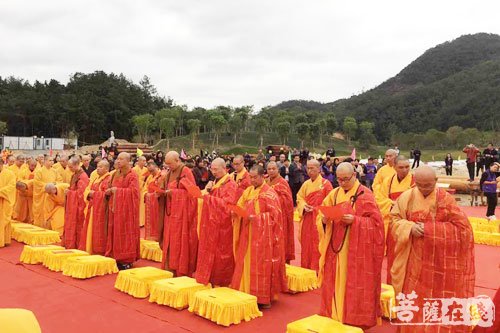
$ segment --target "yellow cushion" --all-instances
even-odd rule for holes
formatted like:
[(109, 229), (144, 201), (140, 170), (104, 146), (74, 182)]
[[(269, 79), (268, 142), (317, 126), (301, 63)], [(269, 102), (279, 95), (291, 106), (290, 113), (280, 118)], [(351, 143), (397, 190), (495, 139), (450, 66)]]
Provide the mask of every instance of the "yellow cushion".
[[(382, 312), (382, 316), (386, 318), (390, 318), (391, 317), (391, 313), (390, 309), (391, 305), (391, 299), (394, 306), (396, 304), (395, 299), (395, 293), (394, 289), (391, 285), (383, 284), (382, 283), (381, 289), (380, 304)], [(393, 313), (391, 318), (395, 318), (395, 314)]]
[(180, 310), (188, 307), (190, 303), (190, 298), (198, 291), (211, 288), (211, 284), (205, 285), (198, 283), (195, 279), (184, 276), (174, 278), (159, 280), (152, 283), (149, 301), (150, 302), (168, 306)]
[(481, 231), (474, 231), (474, 240), (476, 244), (481, 244), (495, 246), (500, 246), (500, 233), (493, 233)]
[(88, 255), (86, 256), (75, 256), (67, 258), (62, 265), (62, 271), (63, 275), (81, 279), (85, 279), (97, 276), (101, 276), (109, 274), (118, 273), (117, 263), (115, 259), (99, 255)]
[(29, 245), (45, 245), (50, 244), (57, 243), (61, 241), (59, 233), (56, 231), (39, 228), (38, 229), (32, 228), (19, 228), (16, 232), (16, 238), (15, 238), (18, 242), (22, 242)]
[(64, 250), (49, 250), (44, 253), (43, 261), (43, 265), (50, 270), (58, 272), (63, 270), (62, 269), (64, 261), (70, 257), (77, 256), (88, 256), (89, 254), (84, 251), (73, 249), (68, 249)]
[(151, 285), (158, 280), (173, 278), (173, 273), (168, 271), (153, 267), (143, 267), (120, 271), (115, 282), (115, 288), (137, 298), (144, 298), (149, 296), (150, 294)]
[(35, 316), (31, 311), (23, 309), (0, 309), (0, 332), (5, 333), (41, 333), (41, 329), (39, 324)]
[(313, 315), (293, 322), (288, 324), (286, 332), (289, 333), (309, 333), (313, 332), (322, 333), (363, 333), (363, 330), (359, 328), (343, 324), (334, 320), (333, 319), (317, 315)]
[(288, 287), (289, 291), (296, 292), (304, 292), (316, 289), (318, 288), (318, 281), (316, 271), (296, 266), (286, 264), (286, 275), (288, 283)]
[(38, 264), (42, 263), (45, 252), (49, 250), (64, 250), (64, 247), (55, 245), (34, 245), (36, 246), (25, 245), (22, 252), (20, 256), (20, 262), (27, 264)]
[(256, 297), (236, 290), (225, 287), (209, 289), (196, 292), (189, 305), (189, 311), (223, 326), (229, 326), (232, 324), (238, 324), (242, 321), (249, 321), (255, 318), (262, 316), (262, 312), (259, 311)]
[(162, 260), (162, 254), (163, 254), (158, 242), (154, 241), (147, 240), (141, 239), (140, 242), (140, 254), (142, 259), (151, 260), (157, 262), (161, 262)]
[(42, 228), (31, 224), (23, 223), (11, 223), (12, 237), (14, 239), (19, 242), (20, 234), (22, 231), (29, 230), (46, 230)]

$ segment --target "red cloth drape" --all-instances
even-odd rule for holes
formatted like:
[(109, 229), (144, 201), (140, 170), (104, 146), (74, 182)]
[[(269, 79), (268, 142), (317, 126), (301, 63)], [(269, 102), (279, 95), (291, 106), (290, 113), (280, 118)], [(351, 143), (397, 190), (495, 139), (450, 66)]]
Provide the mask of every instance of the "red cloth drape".
[[(320, 253), (318, 248), (319, 246), (319, 236), (317, 226), (316, 227), (317, 210), (315, 209), (311, 212), (304, 212), (302, 221), (301, 232), (301, 267), (302, 267), (319, 271), (319, 265)], [(323, 189), (310, 193), (306, 198), (307, 204), (316, 207), (321, 205), (324, 199), (333, 188), (330, 182), (326, 180), (323, 180)]]
[(62, 243), (65, 248), (71, 249), (79, 247), (81, 240), (82, 231), (85, 220), (85, 213), (84, 213), (86, 205), (83, 195), (89, 181), (87, 174), (81, 170), (72, 176), (70, 186), (66, 194), (64, 230)]
[(116, 192), (110, 197), (108, 205), (108, 228), (106, 252), (106, 256), (114, 258), (120, 263), (125, 264), (129, 264), (139, 259), (140, 255), (140, 240), (139, 217), (139, 196), (140, 198), (138, 176), (134, 171), (129, 170), (126, 175), (120, 175), (118, 170), (112, 177), (112, 183), (108, 186), (117, 188)]
[(107, 209), (107, 204), (105, 196), (105, 192), (108, 187), (109, 175), (98, 183), (92, 184), (91, 189), (93, 192), (93, 196), (88, 202), (86, 218), (82, 233), (79, 250), (86, 250), (86, 245), (88, 226), (91, 217), (92, 219), (92, 253), (95, 254), (104, 255), (106, 250), (107, 234), (106, 215)]
[[(358, 198), (355, 205), (355, 219), (350, 228), (348, 255), (346, 291), (344, 302), (343, 319), (344, 323), (365, 328), (375, 326), (377, 317), (381, 315), (380, 305), (381, 279), (381, 272), (384, 253), (384, 229), (383, 220), (372, 193), (367, 187), (360, 186), (358, 193), (362, 193)], [(326, 255), (322, 288), (322, 297), (320, 314), (331, 318), (332, 302), (335, 288), (336, 256), (332, 249), (332, 245), (339, 248), (338, 240), (343, 238), (344, 228), (335, 227)]]
[[(232, 288), (239, 289), (242, 277), (245, 257), (249, 242), (251, 243), (250, 266), (250, 293), (257, 297), (257, 302), (261, 304), (268, 304), (281, 292), (287, 290), (287, 284), (285, 270), (284, 250), (280, 238), (283, 237), (281, 226), (281, 215), (278, 196), (275, 191), (266, 184), (263, 184), (258, 198), (260, 214), (256, 214), (253, 200), (246, 202), (245, 207), (248, 213), (254, 216), (253, 220), (245, 219), (242, 222), (238, 247), (235, 260), (236, 260), (235, 270), (231, 284)], [(252, 223), (252, 239), (249, 239), (249, 224)]]
[(210, 195), (204, 196), (200, 225), (200, 232), (197, 261), (197, 266), (195, 276), (196, 280), (200, 283), (205, 284), (209, 282), (217, 286), (227, 286), (230, 284), (234, 269), (233, 244), (233, 232), (231, 211), (228, 207), (228, 204), (236, 205), (237, 201), (236, 193), (237, 185), (232, 179), (228, 178), (224, 184), (210, 192)]
[[(160, 210), (159, 198), (156, 192), (160, 190), (160, 180), (163, 178), (160, 172), (148, 186), (148, 193), (145, 194), (145, 239), (150, 240), (159, 241), (160, 232), (159, 228)], [(165, 200), (162, 197), (161, 200)]]
[(293, 222), (294, 214), (294, 210), (292, 194), (290, 187), (287, 181), (280, 176), (279, 175), (274, 184), (272, 184), (273, 189), (275, 190), (279, 197), (282, 214), (282, 221), (283, 237), (285, 253), (285, 257), (286, 261), (294, 260), (295, 258), (294, 221)]
[(171, 192), (167, 199), (163, 233), (162, 245), (163, 255), (162, 266), (166, 269), (175, 271), (177, 276), (192, 276), (196, 268), (196, 261), (198, 241), (197, 230), (197, 199), (191, 197), (188, 193), (187, 188), (196, 184), (192, 173), (190, 169), (184, 167), (179, 180), (170, 181), (167, 187)]

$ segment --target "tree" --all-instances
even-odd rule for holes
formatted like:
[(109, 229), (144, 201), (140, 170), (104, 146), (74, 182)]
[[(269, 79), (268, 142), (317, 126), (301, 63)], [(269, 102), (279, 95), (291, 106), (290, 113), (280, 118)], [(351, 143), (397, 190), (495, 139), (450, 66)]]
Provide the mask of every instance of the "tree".
[(455, 148), (460, 148), (463, 146), (462, 141), (464, 141), (460, 139), (463, 128), (459, 126), (452, 126), (446, 131), (446, 135), (451, 145)]
[(298, 123), (296, 126), (297, 133), (299, 138), (301, 141), (301, 150), (304, 146), (304, 140), (306, 140), (308, 136), (309, 132), (309, 128), (310, 128), (309, 124), (305, 123)]
[(350, 144), (351, 140), (354, 136), (357, 130), (358, 126), (355, 118), (351, 117), (346, 117), (344, 120), (343, 125), (343, 129), (347, 139), (347, 143)]
[(229, 128), (231, 132), (233, 135), (233, 144), (237, 145), (237, 138), (238, 134), (242, 131), (243, 123), (242, 119), (239, 114), (234, 114), (232, 118), (229, 121)]
[(376, 143), (376, 139), (373, 132), (374, 127), (374, 123), (366, 121), (362, 121), (364, 122), (361, 122), (359, 127), (360, 131), (359, 136), (359, 142), (362, 148), (369, 148), (371, 144), (375, 144)]
[(276, 130), (280, 137), (282, 141), (283, 145), (285, 145), (288, 139), (288, 136), (290, 132), (291, 125), (290, 123), (286, 121), (282, 121), (276, 125)]
[(143, 114), (141, 115), (137, 115), (132, 118), (132, 122), (133, 122), (142, 142), (146, 142), (149, 130), (150, 130), (154, 117), (150, 114)]
[(325, 132), (327, 128), (327, 121), (323, 119), (321, 119), (316, 122), (314, 127), (317, 128), (317, 133), (319, 136), (319, 144), (322, 145), (323, 145), (323, 135)]
[(334, 114), (330, 114), (332, 115), (328, 115), (326, 119), (326, 123), (327, 133), (330, 133), (328, 134), (333, 135), (337, 129), (338, 127), (338, 122)]
[(220, 135), (226, 126), (227, 122), (223, 115), (219, 113), (220, 114), (215, 114), (211, 116), (211, 121), (213, 128), (215, 132), (214, 142), (214, 146), (217, 147), (219, 146), (219, 139)]
[(190, 133), (192, 137), (192, 148), (194, 151), (195, 147), (195, 140), (199, 132), (201, 125), (201, 121), (198, 119), (191, 119), (187, 121), (187, 125)]
[(171, 137), (175, 134), (175, 130), (176, 124), (174, 119), (170, 118), (164, 118), (160, 120), (159, 125), (159, 126), (161, 130), (165, 135), (167, 144), (167, 151), (171, 150), (170, 149), (169, 141)]
[(7, 123), (2, 121), (0, 121), (0, 136), (3, 135), (5, 135), (7, 132)]
[(255, 130), (258, 134), (260, 138), (260, 148), (264, 147), (263, 146), (263, 136), (266, 131), (268, 127), (268, 122), (266, 118), (262, 117), (258, 117), (255, 122)]

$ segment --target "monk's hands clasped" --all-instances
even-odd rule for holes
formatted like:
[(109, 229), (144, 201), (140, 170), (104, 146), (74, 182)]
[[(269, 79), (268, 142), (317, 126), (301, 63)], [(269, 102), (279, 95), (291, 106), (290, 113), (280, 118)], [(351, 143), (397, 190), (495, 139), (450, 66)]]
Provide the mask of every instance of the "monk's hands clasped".
[(350, 214), (345, 214), (341, 217), (343, 218), (339, 221), (344, 225), (347, 226), (351, 225), (354, 221), (355, 218), (354, 215)]
[(412, 226), (411, 233), (413, 237), (419, 238), (424, 236), (424, 226), (422, 222), (417, 222)]
[(312, 212), (314, 209), (314, 207), (310, 205), (306, 204), (304, 206), (304, 211), (307, 212)]

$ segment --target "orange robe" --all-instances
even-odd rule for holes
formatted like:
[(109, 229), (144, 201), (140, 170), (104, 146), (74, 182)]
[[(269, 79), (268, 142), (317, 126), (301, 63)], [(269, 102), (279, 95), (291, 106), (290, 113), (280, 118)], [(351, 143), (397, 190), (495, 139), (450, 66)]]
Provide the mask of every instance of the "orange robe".
[(381, 272), (384, 253), (384, 241), (383, 220), (371, 191), (356, 180), (354, 187), (346, 192), (340, 187), (332, 191), (324, 200), (322, 206), (332, 206), (340, 204), (350, 205), (354, 211), (355, 220), (348, 228), (337, 221), (323, 225), (322, 220), (322, 213), (318, 214), (317, 227), (321, 237), (320, 247), (321, 255), (320, 263), (319, 280), (322, 285), (321, 315), (331, 317), (336, 320), (343, 323), (364, 328), (375, 326), (381, 314), (380, 303), (381, 281)]
[(295, 259), (294, 220), (293, 222), (294, 211), (294, 207), (291, 189), (287, 181), (282, 177), (279, 174), (276, 179), (272, 183), (268, 178), (267, 183), (275, 190), (279, 197), (282, 216), (283, 242), (284, 240), (285, 260), (288, 262)]
[(145, 210), (145, 240), (159, 241), (160, 237), (160, 221), (164, 221), (165, 207), (165, 196), (162, 195), (164, 188), (163, 188), (165, 179), (163, 179), (164, 175), (160, 172), (155, 176), (151, 175), (147, 178), (153, 178), (148, 180), (147, 191), (144, 196)]
[(305, 212), (304, 209), (305, 204), (308, 204), (314, 207), (320, 206), (323, 200), (333, 188), (330, 182), (319, 175), (314, 182), (310, 179), (303, 183), (297, 195), (297, 210), (299, 214), (300, 222), (299, 240), (301, 245), (301, 266), (305, 268), (312, 269), (318, 271), (320, 254), (318, 249), (319, 243), (319, 236), (316, 225), (317, 211), (315, 208), (312, 212)]
[(198, 241), (197, 230), (197, 199), (192, 197), (188, 193), (187, 188), (191, 186), (197, 186), (194, 177), (189, 167), (182, 166), (182, 170), (178, 179), (170, 179), (170, 173), (166, 175), (165, 187), (171, 191), (166, 199), (164, 224), (160, 228), (160, 244), (162, 247), (163, 253), (162, 268), (175, 271), (177, 276), (181, 276), (185, 275), (192, 276), (196, 268), (196, 261)]
[(65, 219), (63, 239), (62, 245), (66, 248), (84, 248), (86, 240), (81, 237), (85, 219), (85, 212), (86, 203), (84, 199), (84, 192), (89, 182), (87, 174), (81, 169), (75, 173), (74, 173), (70, 181), (70, 186), (66, 195), (65, 215)]
[(16, 196), (16, 179), (15, 174), (4, 166), (0, 172), (0, 248), (4, 247), (6, 244), (10, 244), (11, 240), (11, 220), (12, 210)]
[(136, 173), (130, 169), (125, 175), (119, 171), (115, 171), (110, 179), (109, 188), (116, 187), (116, 193), (109, 196), (108, 203), (107, 238), (106, 251), (105, 255), (114, 258), (118, 263), (125, 264), (131, 264), (140, 258), (140, 238), (139, 215), (139, 184)]
[(69, 188), (69, 184), (65, 183), (56, 183), (57, 192), (55, 195), (51, 195), (47, 194), (44, 204), (44, 219), (46, 228), (49, 228), (56, 231), (62, 236), (64, 231), (65, 217), (65, 190)]
[[(468, 298), (474, 295), (475, 272), (474, 263), (474, 242), (472, 228), (466, 216), (457, 205), (454, 197), (443, 190), (438, 188), (425, 198), (417, 188), (413, 188), (400, 196), (392, 210), (392, 219), (389, 230), (395, 241), (395, 259), (390, 271), (392, 278), (392, 282), (396, 295), (401, 292), (408, 295), (414, 290), (418, 297), (414, 304), (422, 309), (425, 298)], [(457, 326), (400, 326), (400, 332), (439, 332), (456, 332), (469, 332), (471, 327)], [(424, 222), (424, 237), (414, 238), (410, 232), (415, 222)], [(417, 311), (412, 322), (422, 322), (423, 311)]]
[(250, 180), (250, 176), (246, 168), (242, 168), (244, 169), (238, 173), (236, 171), (230, 174), (230, 176), (236, 183), (238, 187), (237, 190), (237, 198), (241, 197), (241, 196), (245, 189), (251, 186)]
[(233, 221), (228, 204), (235, 205), (237, 202), (236, 192), (237, 186), (228, 174), (217, 180), (209, 194), (204, 196), (203, 199), (199, 231), (199, 240), (197, 262), (197, 269), (195, 275), (196, 280), (200, 283), (204, 284), (211, 283), (217, 286), (227, 286), (231, 283), (231, 279), (234, 271), (233, 240)]
[(55, 169), (43, 166), (35, 170), (33, 185), (33, 215), (34, 225), (49, 228), (47, 224), (45, 219), (46, 211), (46, 206), (45, 202), (48, 195), (45, 191), (45, 187), (47, 183), (51, 183), (62, 182), (62, 179)]
[(18, 181), (22, 182), (27, 185), (27, 190), (17, 190), (17, 194), (16, 201), (12, 215), (12, 219), (18, 222), (29, 223), (33, 223), (33, 188), (34, 172), (36, 171), (31, 172), (28, 168), (20, 172), (18, 179)]
[[(79, 249), (92, 254), (104, 255), (106, 250), (107, 233), (106, 214), (106, 207), (105, 192), (108, 187), (110, 176), (108, 172), (102, 176), (95, 177), (87, 187), (84, 194), (84, 198), (87, 202), (87, 208), (85, 216), (85, 223), (83, 227), (80, 245)], [(93, 191), (93, 195), (90, 199), (88, 195), (91, 190)]]
[(258, 304), (268, 304), (275, 299), (280, 292), (287, 290), (287, 285), (285, 271), (284, 251), (281, 240), (283, 233), (281, 226), (281, 215), (279, 198), (276, 192), (265, 183), (258, 188), (251, 186), (245, 190), (238, 202), (238, 206), (244, 209), (249, 216), (253, 216), (252, 221), (248, 218), (239, 218), (234, 225), (235, 269), (230, 287), (256, 296)]
[(394, 167), (387, 164), (378, 169), (376, 174), (372, 185), (373, 191), (374, 194), (377, 195), (380, 187), (381, 187), (385, 179), (392, 177), (396, 172), (395, 168)]
[(139, 183), (140, 195), (139, 219), (140, 227), (144, 226), (145, 222), (145, 206), (144, 197), (147, 192), (147, 186), (146, 181), (149, 175), (149, 173), (147, 167), (143, 167), (141, 168), (137, 165), (132, 168), (132, 170), (137, 173)]

